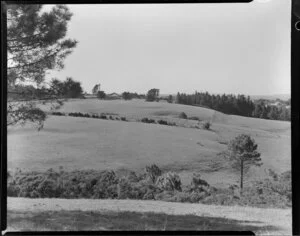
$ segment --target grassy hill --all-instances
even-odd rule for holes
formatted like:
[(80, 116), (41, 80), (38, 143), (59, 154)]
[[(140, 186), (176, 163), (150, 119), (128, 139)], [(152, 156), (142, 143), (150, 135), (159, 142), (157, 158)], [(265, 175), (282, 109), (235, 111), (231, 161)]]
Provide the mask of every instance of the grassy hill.
[(104, 101), (85, 99), (87, 100), (72, 100), (64, 104), (59, 110), (65, 112), (107, 113), (123, 115), (132, 121), (145, 117), (156, 117), (174, 121), (184, 124), (198, 122), (178, 118), (179, 112), (184, 112), (189, 116), (196, 116), (203, 120), (210, 120), (212, 124), (211, 130), (194, 129), (181, 127), (173, 127), (154, 124), (147, 124), (135, 122), (128, 122), (71, 117), (64, 117), (50, 116), (45, 123), (44, 129), (39, 132), (29, 124), (24, 127), (15, 127), (8, 130), (8, 169), (22, 168), (28, 170), (43, 170), (62, 166), (66, 169), (127, 169), (138, 170), (149, 164), (155, 163), (165, 170), (177, 171), (185, 181), (189, 181), (190, 172), (199, 172), (211, 184), (224, 184), (233, 183), (237, 178), (223, 159), (216, 157), (218, 153), (226, 149), (226, 143), (232, 138), (241, 133), (248, 133), (256, 140), (264, 165), (258, 169), (253, 169), (250, 179), (263, 177), (266, 173), (265, 169), (270, 168), (279, 172), (289, 170), (291, 165), (290, 128), (290, 122), (265, 120), (228, 115), (205, 108), (159, 102), (145, 102), (141, 100), (123, 101), (124, 100)]

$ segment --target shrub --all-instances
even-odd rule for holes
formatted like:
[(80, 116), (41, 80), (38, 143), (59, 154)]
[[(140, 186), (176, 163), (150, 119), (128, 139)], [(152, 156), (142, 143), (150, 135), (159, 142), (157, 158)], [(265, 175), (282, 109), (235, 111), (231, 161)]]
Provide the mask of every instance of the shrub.
[(122, 121), (126, 121), (126, 117), (122, 117), (120, 118)]
[(109, 119), (113, 120), (113, 118), (110, 114)]
[(145, 170), (146, 174), (146, 178), (147, 178), (153, 183), (155, 183), (158, 177), (161, 176), (162, 172), (158, 166), (154, 164), (150, 165), (152, 166), (146, 166)]
[(123, 177), (123, 178), (120, 179), (118, 183), (117, 190), (118, 199), (128, 199), (126, 198), (132, 199), (137, 198), (138, 193), (136, 193), (133, 191), (133, 187), (131, 186), (131, 182), (127, 179)]
[(207, 192), (209, 191), (209, 187), (210, 187), (208, 183), (205, 180), (201, 179), (201, 178), (200, 174), (193, 174), (193, 176), (190, 186), (189, 190), (192, 191), (202, 192), (203, 191)]
[(155, 120), (146, 118), (142, 118), (141, 121), (141, 122), (146, 123), (155, 123)]
[(65, 116), (65, 114), (61, 112), (52, 112), (52, 115), (59, 116)]
[(202, 128), (208, 130), (210, 129), (211, 123), (209, 122), (205, 122), (202, 124)]
[(187, 119), (188, 118), (186, 114), (187, 113), (182, 112), (179, 114), (179, 118), (183, 119)]
[(101, 114), (100, 117), (100, 119), (107, 119), (107, 116), (103, 114)]
[(159, 176), (156, 182), (156, 185), (160, 188), (164, 190), (171, 191), (177, 190), (181, 191), (181, 181), (180, 176), (172, 172), (168, 172), (164, 174), (160, 176)]
[(117, 191), (118, 178), (117, 177), (114, 171), (105, 171), (100, 174), (99, 178), (96, 183), (93, 187), (93, 197), (95, 198), (99, 198), (103, 199), (108, 198), (115, 198), (118, 196)]
[(168, 125), (168, 122), (164, 120), (158, 120), (157, 123), (163, 125)]
[(278, 174), (274, 171), (271, 169), (267, 170), (270, 172), (268, 173), (271, 178), (275, 181), (277, 181), (279, 178)]

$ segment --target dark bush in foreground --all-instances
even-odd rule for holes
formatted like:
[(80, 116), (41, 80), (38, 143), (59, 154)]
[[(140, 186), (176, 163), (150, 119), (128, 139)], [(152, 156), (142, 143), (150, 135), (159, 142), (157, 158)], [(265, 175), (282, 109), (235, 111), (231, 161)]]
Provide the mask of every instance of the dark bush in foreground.
[(121, 117), (120, 119), (123, 121), (127, 121), (126, 118), (127, 117)]
[(153, 183), (155, 183), (158, 177), (161, 176), (162, 172), (158, 166), (154, 164), (150, 166), (146, 166), (145, 171), (146, 175), (146, 179), (147, 178)]
[(194, 174), (191, 183), (182, 187), (181, 178), (175, 173), (171, 172), (163, 173), (156, 164), (146, 167), (144, 172), (139, 174), (131, 171), (124, 175), (118, 175), (113, 171), (103, 171), (87, 170), (66, 172), (61, 167), (58, 172), (51, 169), (44, 172), (8, 172), (7, 195), (11, 197), (46, 198), (83, 198), (114, 199), (147, 199), (178, 202), (185, 202), (224, 205), (238, 205), (262, 207), (291, 207), (292, 194), (291, 187), (291, 171), (278, 175), (278, 179), (269, 178), (259, 181), (254, 182), (250, 187), (245, 187), (242, 196), (236, 196), (232, 188), (216, 188), (210, 185), (198, 175)]
[(171, 172), (168, 172), (164, 174), (160, 176), (159, 176), (156, 182), (156, 185), (160, 188), (167, 191), (172, 191), (177, 190), (181, 191), (181, 181), (179, 176), (175, 173)]

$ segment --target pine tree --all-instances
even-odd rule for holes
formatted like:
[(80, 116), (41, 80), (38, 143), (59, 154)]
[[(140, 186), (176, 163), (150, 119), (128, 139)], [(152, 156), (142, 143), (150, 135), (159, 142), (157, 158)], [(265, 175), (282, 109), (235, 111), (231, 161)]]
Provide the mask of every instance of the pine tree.
[(261, 166), (262, 164), (260, 156), (260, 153), (257, 152), (257, 145), (254, 140), (250, 136), (245, 134), (240, 134), (242, 135), (239, 135), (229, 142), (228, 147), (228, 151), (226, 155), (229, 159), (232, 165), (232, 167), (240, 172), (240, 191), (242, 195), (244, 177), (245, 173), (248, 171), (251, 166)]
[[(76, 47), (77, 41), (70, 39), (65, 39), (67, 31), (67, 25), (71, 18), (72, 14), (66, 6), (62, 5), (56, 5), (49, 11), (42, 11), (42, 5), (24, 4), (10, 4), (6, 6), (7, 12), (7, 65), (8, 93), (16, 93), (15, 89), (16, 85), (31, 83), (37, 88), (41, 86), (45, 79), (46, 71), (54, 69), (62, 69), (64, 60), (72, 51)], [(12, 125), (18, 123), (24, 123), (28, 121), (37, 122), (40, 128), (46, 118), (46, 114), (40, 109), (36, 107), (27, 94), (23, 94), (25, 102), (20, 103), (10, 102), (7, 107), (8, 125)], [(49, 94), (41, 94), (40, 99), (49, 98)], [(55, 95), (51, 90), (51, 96)]]

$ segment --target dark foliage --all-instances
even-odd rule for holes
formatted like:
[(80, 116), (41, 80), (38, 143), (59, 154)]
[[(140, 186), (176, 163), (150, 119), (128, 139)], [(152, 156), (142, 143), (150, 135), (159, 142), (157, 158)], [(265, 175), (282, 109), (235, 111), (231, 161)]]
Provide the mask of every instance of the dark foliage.
[(65, 116), (65, 113), (59, 112), (52, 112), (52, 115), (59, 116)]
[(168, 122), (164, 120), (157, 120), (157, 123), (163, 125), (168, 125)]
[(97, 98), (101, 99), (105, 99), (106, 95), (107, 94), (103, 91), (98, 91), (97, 94)]
[(208, 130), (210, 129), (211, 125), (211, 123), (209, 122), (205, 122), (202, 124), (202, 128)]
[(123, 92), (122, 94), (122, 98), (125, 100), (130, 100), (134, 98), (138, 99), (145, 98), (145, 96), (140, 94), (140, 95), (136, 93), (127, 92)]
[(142, 117), (141, 122), (146, 123), (155, 123), (155, 120), (147, 118), (143, 118)]
[(187, 119), (188, 118), (186, 114), (187, 113), (182, 112), (179, 114), (179, 118), (183, 119)]
[[(7, 125), (14, 125), (18, 123), (24, 123), (28, 121), (37, 123), (39, 129), (43, 127), (43, 123), (46, 118), (45, 112), (35, 106), (32, 100), (37, 99), (49, 102), (54, 102), (57, 98), (55, 93), (50, 89), (46, 89), (43, 85), (47, 71), (56, 69), (60, 69), (64, 67), (64, 59), (73, 51), (78, 41), (65, 38), (67, 34), (68, 24), (71, 19), (72, 15), (67, 6), (63, 5), (56, 5), (49, 10), (51, 11), (43, 12), (42, 8), (43, 4), (6, 4), (7, 12), (7, 56), (8, 102), (7, 113), (8, 121)], [(14, 100), (22, 100), (27, 102), (19, 106)], [(31, 83), (34, 86), (26, 86)]]
[(176, 99), (176, 103), (189, 105), (200, 106), (209, 108), (228, 114), (238, 115), (250, 117), (254, 117), (267, 119), (282, 120), (290, 120), (290, 108), (285, 107), (290, 104), (288, 102), (282, 102), (277, 106), (270, 104), (270, 101), (264, 100), (260, 100), (253, 102), (250, 98), (243, 95), (237, 95), (237, 96), (230, 94), (216, 95), (212, 95), (207, 92), (203, 93), (196, 92), (193, 94), (178, 93)]
[(70, 77), (69, 77), (64, 81), (60, 81), (57, 79), (53, 79), (50, 84), (50, 90), (55, 96), (63, 98), (82, 98), (83, 96), (83, 90), (81, 86), (81, 83), (74, 80)]
[(89, 118), (92, 116), (90, 114), (86, 113), (74, 112), (73, 114), (72, 112), (67, 115), (75, 117), (82, 117)]
[(292, 198), (291, 185), (291, 171), (280, 174), (275, 174), (279, 177), (275, 180), (272, 178), (254, 182), (251, 187), (245, 187), (243, 196), (238, 197), (234, 195), (232, 188), (216, 188), (211, 186), (198, 174), (194, 174), (191, 183), (186, 186), (182, 186), (180, 176), (172, 172), (163, 173), (156, 165), (146, 166), (144, 173), (138, 174), (132, 171), (124, 175), (119, 176), (113, 171), (105, 171), (87, 170), (66, 172), (62, 167), (57, 171), (50, 169), (44, 172), (24, 172), (20, 171), (12, 172), (8, 172), (7, 193), (9, 197), (48, 198), (74, 198), (127, 199), (147, 199), (168, 201), (212, 204), (229, 205), (243, 205), (263, 207), (290, 207)]
[(146, 97), (146, 101), (151, 102), (155, 101), (159, 101), (159, 97), (158, 99), (159, 93), (159, 89), (152, 88), (154, 89), (150, 89), (147, 93)]
[(101, 114), (99, 118), (102, 119), (107, 119), (107, 116), (103, 114)]

